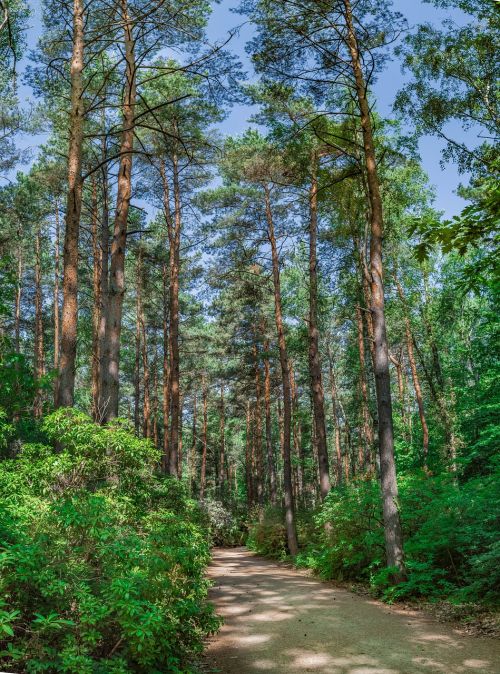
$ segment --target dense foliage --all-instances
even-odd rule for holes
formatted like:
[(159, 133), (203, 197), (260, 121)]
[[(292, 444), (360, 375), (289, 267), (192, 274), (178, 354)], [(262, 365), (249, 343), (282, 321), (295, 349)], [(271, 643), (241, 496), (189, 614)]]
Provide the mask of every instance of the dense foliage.
[[(500, 566), (498, 467), (500, 389), (498, 385), (499, 207), (498, 13), (492, 0), (422, 0), (424, 23), (407, 25), (404, 0), (243, 0), (237, 5), (224, 0), (211, 19), (212, 0), (0, 0), (0, 666), (24, 673), (98, 674), (190, 672), (205, 636), (219, 625), (206, 600), (209, 545), (240, 545), (314, 569), (324, 577), (367, 583), (387, 600), (420, 596), (497, 604)], [(426, 170), (433, 158), (418, 156), (421, 136), (440, 144), (442, 170), (457, 169), (460, 179), (444, 180), (439, 193), (456, 191), (466, 204), (440, 212)], [(386, 118), (377, 107), (392, 61), (405, 72)], [(235, 9), (246, 27), (228, 33), (220, 20)], [(241, 66), (245, 30), (248, 76)]]
[(194, 503), (188, 500), (181, 485), (172, 479), (158, 477), (154, 471), (160, 457), (149, 441), (136, 438), (122, 421), (109, 428), (98, 427), (84, 414), (62, 409), (44, 419), (41, 430), (46, 442), (17, 442), (4, 426), (0, 431), (16, 456), (2, 460), (0, 473), (1, 589), (1, 660), (4, 668), (27, 672), (112, 673), (165, 671), (182, 672), (189, 671), (189, 658), (201, 648), (203, 637), (219, 624), (206, 600), (207, 582), (203, 576), (210, 552), (205, 518)]

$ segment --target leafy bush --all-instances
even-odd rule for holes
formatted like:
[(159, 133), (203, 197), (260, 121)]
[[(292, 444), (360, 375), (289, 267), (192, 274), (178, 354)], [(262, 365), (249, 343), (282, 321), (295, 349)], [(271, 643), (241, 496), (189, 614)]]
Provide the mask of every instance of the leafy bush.
[[(439, 598), (447, 597), (457, 601), (481, 599), (493, 603), (499, 600), (500, 574), (500, 548), (497, 537), (500, 513), (499, 470), (492, 475), (479, 477), (460, 484), (449, 474), (431, 476), (425, 473), (399, 476), (400, 498), (408, 580), (396, 586), (391, 586), (390, 571), (385, 566), (383, 528), (378, 481), (356, 481), (340, 489), (332, 490), (316, 517), (316, 534), (313, 540), (298, 556), (297, 563), (314, 569), (325, 578), (359, 580), (368, 582), (388, 599), (417, 595)], [(330, 525), (330, 532), (326, 533), (323, 526), (327, 521)]]
[(81, 413), (60, 410), (46, 419), (43, 427), (49, 438), (58, 441), (61, 452), (40, 444), (23, 445), (17, 458), (0, 463), (0, 638), (0, 660), (2, 667), (34, 674), (40, 672), (79, 674), (123, 674), (127, 672), (187, 672), (189, 657), (201, 648), (203, 638), (219, 624), (206, 600), (207, 584), (203, 573), (209, 558), (209, 545), (202, 514), (177, 481), (154, 475), (159, 456), (149, 442), (135, 437), (121, 422), (108, 429), (97, 426)]
[(221, 502), (213, 499), (207, 499), (202, 503), (202, 508), (207, 517), (207, 523), (209, 530), (212, 544), (218, 546), (235, 546), (244, 544), (247, 533), (242, 513), (230, 509)]
[(248, 537), (246, 543), (247, 547), (256, 552), (263, 555), (278, 559), (283, 559), (287, 556), (286, 533), (283, 514), (280, 509), (271, 507), (264, 510), (260, 515), (258, 519), (251, 524)]

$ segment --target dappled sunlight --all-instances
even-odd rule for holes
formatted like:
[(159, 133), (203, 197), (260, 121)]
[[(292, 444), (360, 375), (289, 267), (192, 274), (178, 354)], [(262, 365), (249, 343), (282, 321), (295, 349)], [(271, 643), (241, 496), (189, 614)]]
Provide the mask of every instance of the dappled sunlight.
[[(496, 674), (495, 657), (490, 644), (464, 637), (418, 613), (384, 605), (376, 601), (360, 597), (314, 578), (307, 578), (291, 569), (255, 556), (244, 550), (222, 550), (216, 550), (209, 575), (214, 582), (210, 595), (225, 623), (219, 634), (208, 645), (208, 656), (214, 659), (214, 668), (224, 674), (242, 674), (254, 672), (314, 672), (326, 674), (464, 674), (468, 672)], [(500, 655), (497, 645), (496, 656)]]

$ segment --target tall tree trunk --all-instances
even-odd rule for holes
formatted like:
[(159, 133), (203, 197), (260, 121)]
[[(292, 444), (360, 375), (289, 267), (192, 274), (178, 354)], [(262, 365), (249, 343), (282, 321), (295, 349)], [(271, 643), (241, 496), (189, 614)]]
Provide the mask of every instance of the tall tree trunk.
[[(109, 353), (106, 347), (106, 329), (108, 318), (109, 276), (109, 206), (108, 173), (107, 165), (103, 162), (102, 171), (102, 203), (100, 237), (101, 265), (100, 296), (99, 327), (98, 331), (99, 351), (99, 393), (98, 418), (99, 424), (103, 421), (109, 402), (106, 384), (108, 373), (108, 360)], [(101, 161), (105, 161), (107, 154), (107, 143), (104, 135), (101, 145)], [(105, 110), (103, 110), (103, 116), (102, 129), (106, 128)]]
[(159, 439), (158, 416), (158, 403), (159, 399), (158, 388), (158, 356), (157, 345), (155, 344), (153, 367), (153, 389), (152, 412), (152, 435), (154, 444), (156, 448), (159, 448)]
[(316, 434), (316, 442), (318, 459), (320, 494), (323, 500), (330, 490), (330, 480), (324, 404), (324, 396), (319, 348), (319, 338), (317, 308), (318, 296), (317, 263), (317, 245), (318, 211), (317, 203), (318, 191), (317, 166), (318, 162), (317, 155), (314, 151), (311, 162), (311, 181), (309, 197), (310, 216), (309, 227), (309, 322), (308, 326), (309, 336), (309, 369), (311, 393), (313, 404), (313, 410)]
[(336, 383), (334, 368), (330, 345), (327, 343), (327, 354), (328, 358), (330, 382), (332, 405), (332, 412), (334, 427), (334, 439), (336, 474), (336, 481), (337, 485), (340, 485), (342, 481), (342, 457), (341, 436), (340, 419), (337, 388)]
[(397, 380), (401, 411), (401, 415), (403, 427), (403, 434), (405, 439), (409, 439), (411, 435), (411, 431), (410, 420), (407, 416), (406, 403), (406, 391), (405, 378), (403, 370), (402, 357), (402, 349), (398, 360), (392, 353), (389, 353), (390, 360), (396, 369), (396, 376)]
[(413, 341), (414, 341), (409, 318), (403, 289), (398, 279), (394, 276), (397, 291), (402, 304), (404, 317), (406, 342), (408, 356), (419, 414), (422, 430), (423, 465), (427, 468), (429, 437), (428, 428), (425, 415), (422, 391), (413, 348)]
[(197, 446), (197, 398), (196, 391), (194, 391), (193, 398), (193, 408), (192, 431), (192, 440), (190, 457), (189, 464), (189, 490), (192, 494), (192, 488), (193, 482), (195, 478), (196, 468)]
[(266, 446), (267, 456), (268, 477), (269, 489), (269, 497), (272, 505), (276, 505), (277, 501), (276, 482), (276, 470), (273, 450), (272, 439), (271, 412), (271, 380), (269, 356), (268, 356), (270, 347), (268, 338), (264, 343), (264, 349), (265, 353), (264, 360), (264, 373), (265, 377), (264, 382), (265, 421)]
[[(167, 281), (168, 273), (166, 261), (163, 261), (162, 266), (163, 304), (163, 376), (162, 380), (163, 396), (163, 427), (164, 431), (163, 440), (162, 468), (164, 473), (168, 473), (169, 459), (169, 426), (170, 404), (170, 345), (168, 323), (168, 283)], [(196, 415), (196, 395), (195, 397), (195, 417)]]
[(255, 479), (257, 494), (257, 501), (261, 507), (264, 501), (263, 480), (263, 459), (262, 436), (262, 423), (261, 410), (262, 406), (261, 401), (262, 397), (261, 392), (261, 376), (259, 364), (259, 358), (258, 349), (256, 341), (256, 331), (254, 331), (254, 343), (253, 347), (254, 367), (254, 373), (256, 400), (255, 411)]
[(371, 275), (371, 310), (374, 334), (374, 369), (377, 399), (380, 464), (386, 556), (387, 566), (395, 568), (394, 581), (402, 581), (405, 575), (402, 531), (398, 508), (398, 492), (394, 454), (394, 445), (389, 363), (385, 320), (382, 251), (383, 225), (383, 210), (380, 192), (372, 127), (367, 92), (361, 65), (361, 60), (353, 20), (350, 0), (343, 0), (347, 33), (347, 45), (349, 49), (359, 109), (362, 132), (366, 175), (371, 211), (370, 269)]
[[(44, 346), (43, 323), (43, 305), (42, 282), (41, 243), (41, 236), (40, 225), (38, 224), (35, 237), (35, 320), (34, 343), (34, 373), (36, 381), (39, 382), (45, 373)], [(41, 417), (43, 412), (43, 397), (40, 388), (36, 394), (34, 402), (34, 413), (35, 417)]]
[(283, 400), (283, 469), (285, 514), (288, 548), (291, 555), (296, 556), (298, 552), (298, 545), (295, 521), (295, 509), (293, 493), (291, 459), (291, 409), (290, 376), (287, 352), (282, 315), (279, 258), (276, 242), (270, 199), (270, 190), (266, 184), (265, 189), (265, 205), (268, 230), (268, 236), (271, 247), (275, 313), (275, 318), (281, 367)]
[(178, 158), (174, 152), (172, 163), (173, 169), (174, 213), (173, 230), (169, 230), (170, 242), (170, 301), (169, 305), (170, 319), (170, 384), (171, 406), (169, 461), (169, 473), (177, 476), (179, 433), (180, 368), (179, 357), (179, 289), (180, 255), (181, 211)]
[(92, 414), (94, 421), (98, 421), (99, 415), (99, 394), (100, 376), (99, 369), (100, 365), (99, 346), (99, 331), (101, 304), (102, 257), (100, 245), (100, 239), (98, 209), (97, 184), (94, 173), (92, 176), (92, 196), (91, 215), (92, 227), (91, 231), (92, 241), (93, 263), (93, 296), (92, 319), (92, 342), (91, 377)]
[(225, 464), (226, 460), (225, 455), (225, 412), (224, 389), (224, 383), (221, 379), (220, 392), (220, 442), (219, 465), (219, 493), (222, 499), (225, 492)]
[(359, 385), (361, 397), (362, 427), (362, 440), (359, 458), (359, 470), (362, 471), (368, 465), (372, 464), (373, 433), (371, 424), (369, 408), (369, 395), (366, 371), (365, 344), (364, 339), (364, 327), (361, 307), (357, 306), (356, 311), (357, 336), (358, 344), (359, 366)]
[(179, 397), (179, 433), (178, 456), (178, 461), (177, 474), (180, 479), (182, 479), (183, 471), (183, 452), (182, 454), (183, 446), (183, 405), (184, 397), (182, 392)]
[[(20, 330), (21, 308), (22, 288), (23, 266), (23, 252), (20, 243), (18, 248), (17, 267), (16, 289), (15, 298), (15, 304), (14, 313), (15, 315), (14, 332), (15, 350), (18, 355), (20, 352)], [(21, 235), (18, 231), (18, 240), (21, 241)]]
[(292, 424), (293, 436), (294, 452), (297, 459), (296, 470), (292, 471), (292, 475), (295, 479), (296, 486), (295, 490), (296, 500), (301, 501), (304, 493), (304, 457), (302, 445), (302, 426), (299, 415), (299, 406), (297, 389), (295, 379), (295, 375), (293, 363), (289, 361), (290, 383), (290, 387), (292, 414)]
[(123, 300), (125, 291), (125, 255), (128, 218), (131, 196), (131, 184), (134, 140), (136, 91), (135, 41), (133, 35), (133, 25), (128, 12), (127, 0), (120, 0), (121, 18), (124, 34), (124, 47), (126, 68), (122, 109), (123, 127), (120, 148), (120, 160), (118, 174), (117, 197), (111, 252), (110, 279), (108, 303), (108, 319), (106, 323), (106, 354), (107, 372), (103, 382), (104, 386), (104, 397), (108, 403), (103, 415), (105, 422), (118, 416), (119, 400), (119, 380), (120, 340), (122, 321)]
[(207, 444), (208, 400), (207, 384), (205, 376), (202, 383), (203, 389), (203, 416), (202, 439), (202, 452), (200, 478), (200, 499), (203, 500), (205, 495), (206, 485), (207, 448)]
[[(60, 219), (58, 198), (55, 199), (55, 227), (54, 250), (54, 274), (53, 297), (53, 311), (54, 333), (54, 369), (57, 373), (59, 366), (60, 336), (59, 292), (60, 272)], [(54, 383), (54, 403), (57, 399), (57, 377)]]
[(251, 418), (250, 401), (247, 399), (246, 410), (246, 424), (245, 447), (245, 474), (246, 484), (247, 508), (250, 509), (254, 504), (253, 482), (252, 465), (252, 455)]
[(140, 309), (140, 321), (142, 333), (142, 351), (143, 373), (143, 432), (145, 438), (152, 438), (151, 402), (150, 375), (147, 334), (147, 326), (146, 322), (143, 302), (141, 300)]
[(73, 16), (72, 55), (70, 67), (71, 97), (70, 110), (68, 164), (68, 189), (66, 210), (63, 267), (63, 301), (61, 321), (61, 347), (59, 365), (59, 379), (57, 389), (57, 406), (73, 407), (76, 366), (78, 303), (78, 256), (80, 221), (82, 201), (82, 162), (84, 107), (83, 103), (84, 85), (83, 79), (84, 59), (84, 0), (73, 0)]
[(135, 333), (135, 347), (134, 370), (134, 425), (136, 434), (139, 434), (141, 425), (140, 418), (140, 401), (141, 403), (140, 387), (141, 341), (142, 335), (141, 316), (142, 308), (141, 310), (142, 301), (141, 297), (142, 289), (142, 251), (139, 249), (136, 266), (136, 270), (135, 274), (136, 280), (136, 300)]

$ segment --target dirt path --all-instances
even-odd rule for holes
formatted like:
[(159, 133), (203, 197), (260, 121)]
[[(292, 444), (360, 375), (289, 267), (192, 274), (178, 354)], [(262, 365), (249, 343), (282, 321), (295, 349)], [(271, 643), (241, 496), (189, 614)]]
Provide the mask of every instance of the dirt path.
[(392, 608), (349, 592), (251, 554), (243, 548), (231, 549), (216, 549), (209, 574), (215, 584), (210, 595), (225, 622), (220, 632), (208, 645), (208, 667), (226, 674), (317, 672), (325, 674), (411, 674), (415, 673), (468, 674), (500, 674), (500, 644), (496, 641), (465, 636), (416, 612)]

